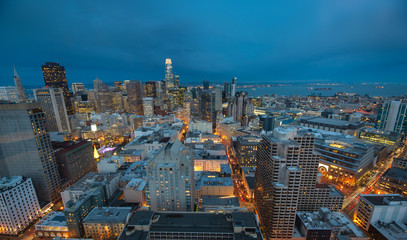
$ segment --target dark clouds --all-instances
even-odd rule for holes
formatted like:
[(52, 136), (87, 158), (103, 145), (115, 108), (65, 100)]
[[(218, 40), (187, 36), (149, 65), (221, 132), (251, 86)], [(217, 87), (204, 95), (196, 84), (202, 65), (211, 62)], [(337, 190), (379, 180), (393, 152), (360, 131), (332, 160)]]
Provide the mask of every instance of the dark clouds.
[(407, 0), (398, 0), (284, 1), (116, 1), (73, 0), (69, 1), (42, 1), (2, 0), (0, 4), (0, 85), (12, 85), (12, 64), (16, 65), (24, 85), (34, 85), (43, 83), (40, 65), (47, 61), (57, 61), (66, 67), (69, 82), (89, 82), (97, 76), (107, 82), (126, 79), (157, 80), (163, 78), (164, 59), (168, 57), (172, 58), (175, 71), (181, 75), (181, 81), (196, 82), (206, 79), (214, 82), (230, 80), (232, 76), (238, 76), (240, 81), (266, 82), (301, 81), (324, 79), (337, 82), (366, 82), (370, 81), (399, 82), (407, 80)]

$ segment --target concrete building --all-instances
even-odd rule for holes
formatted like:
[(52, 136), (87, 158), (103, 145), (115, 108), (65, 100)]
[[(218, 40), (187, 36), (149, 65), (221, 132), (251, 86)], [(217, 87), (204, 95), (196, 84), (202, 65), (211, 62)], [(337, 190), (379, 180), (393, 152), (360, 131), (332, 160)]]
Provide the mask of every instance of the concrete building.
[(66, 209), (66, 204), (70, 201), (74, 201), (78, 199), (83, 195), (95, 188), (101, 185), (104, 190), (107, 199), (110, 199), (113, 195), (119, 188), (120, 175), (117, 173), (102, 173), (90, 172), (85, 176), (74, 184), (63, 191), (61, 193), (62, 200)]
[(96, 170), (96, 162), (94, 158), (93, 153), (92, 142), (81, 140), (83, 141), (71, 142), (60, 142), (62, 143), (53, 142), (54, 152), (58, 166), (59, 173), (61, 178), (64, 182), (69, 182), (69, 185), (73, 184), (88, 173)]
[(218, 196), (202, 196), (200, 202), (199, 211), (211, 213), (215, 213), (216, 212), (220, 213), (237, 211), (241, 209), (240, 206), (238, 198), (233, 196), (232, 197)]
[(207, 133), (211, 133), (213, 132), (212, 128), (212, 124), (211, 122), (199, 119), (192, 119), (189, 123), (189, 131), (196, 132)]
[(118, 240), (136, 240), (159, 239), (212, 239), (216, 240), (235, 239), (263, 239), (254, 213), (244, 212), (236, 212), (219, 214), (211, 213), (164, 212), (142, 211), (136, 211), (132, 216)]
[(254, 136), (249, 135), (245, 136), (239, 136), (237, 137), (236, 146), (236, 155), (238, 163), (240, 167), (255, 167), (256, 165), (256, 159), (257, 149), (260, 142), (261, 138)]
[(68, 238), (69, 234), (69, 230), (67, 224), (67, 222), (65, 216), (63, 212), (53, 211), (48, 214), (38, 222), (35, 226), (35, 233), (37, 237), (44, 238), (50, 238), (59, 237)]
[(355, 220), (360, 227), (372, 234), (373, 239), (407, 239), (407, 229), (406, 225), (407, 221), (407, 199), (398, 194), (385, 194), (383, 195), (369, 194), (367, 195), (359, 195), (360, 199), (356, 209)]
[(399, 133), (406, 133), (407, 129), (407, 103), (398, 101), (390, 101), (382, 104), (379, 109), (377, 116), (377, 121), (375, 127), (380, 130), (392, 131)]
[(18, 102), (22, 103), (26, 101), (27, 99), (26, 94), (21, 82), (21, 79), (18, 74), (16, 70), (15, 66), (13, 66), (14, 70), (14, 80), (16, 91), (17, 89)]
[(249, 117), (250, 117), (255, 114), (254, 113), (254, 104), (252, 98), (249, 98), (247, 92), (238, 92), (233, 96), (230, 98), (228, 105), (228, 115), (229, 117), (233, 117), (233, 120), (240, 123), (244, 126), (248, 126), (249, 121)]
[(327, 131), (340, 133), (350, 135), (354, 135), (358, 129), (359, 129), (364, 126), (364, 122), (350, 122), (342, 120), (324, 118), (316, 117), (313, 117), (309, 118), (301, 118), (300, 121), (300, 125), (306, 127), (323, 130)]
[(154, 115), (154, 101), (152, 97), (146, 97), (142, 99), (143, 105), (144, 116), (145, 116), (149, 117)]
[(113, 173), (115, 172), (125, 163), (124, 156), (113, 156), (109, 158), (104, 158), (100, 160), (97, 164), (97, 169), (99, 173), (109, 173), (109, 172)]
[(296, 226), (300, 233), (306, 237), (306, 239), (324, 239), (328, 240), (333, 239), (342, 239), (369, 240), (369, 237), (352, 221), (342, 212), (332, 212), (326, 208), (320, 208), (318, 212), (297, 212)]
[(407, 158), (393, 158), (392, 166), (390, 167), (398, 168), (406, 170), (407, 168)]
[(133, 179), (129, 181), (127, 185), (123, 189), (124, 199), (126, 203), (139, 203), (141, 207), (142, 206), (145, 206), (147, 202), (145, 189), (147, 184), (147, 182), (142, 179), (133, 178)]
[(195, 191), (195, 196), (198, 200), (199, 199), (203, 196), (233, 196), (234, 190), (232, 178), (228, 177), (220, 177), (216, 174), (211, 174), (209, 175), (204, 175), (199, 179), (197, 179)]
[(318, 138), (315, 142), (315, 150), (321, 153), (321, 157), (319, 167), (319, 171), (326, 177), (331, 180), (336, 181), (345, 185), (353, 186), (358, 183), (361, 177), (373, 167), (376, 163), (377, 158), (374, 153), (374, 145), (372, 144), (360, 142), (350, 139), (346, 139), (342, 137), (329, 137), (327, 138)]
[(47, 126), (49, 131), (66, 132), (70, 132), (71, 130), (69, 123), (68, 116), (66, 108), (62, 89), (58, 88), (43, 88), (41, 89), (35, 89), (34, 94), (35, 100), (41, 103), (43, 109), (46, 115)]
[(315, 136), (311, 134), (302, 132), (297, 132), (297, 128), (278, 128), (273, 131), (273, 135), (263, 135), (258, 150), (258, 155), (255, 179), (255, 206), (259, 215), (260, 220), (263, 224), (267, 238), (289, 238), (293, 237), (295, 219), (297, 210), (304, 211), (314, 211), (323, 206), (333, 210), (339, 211), (342, 207), (344, 196), (334, 189), (322, 184), (317, 184), (318, 165), (320, 155), (314, 151), (314, 146)]
[(0, 205), (1, 209), (0, 214), (0, 234), (9, 235), (18, 235), (35, 220), (40, 217), (42, 213), (31, 179), (20, 176), (15, 176), (11, 177), (3, 177), (0, 181)]
[(230, 139), (233, 137), (235, 137), (244, 134), (239, 134), (237, 130), (241, 128), (241, 123), (230, 118), (225, 118), (224, 120), (219, 123), (217, 127), (217, 131), (223, 139)]
[(188, 149), (180, 142), (177, 139), (174, 143), (169, 143), (161, 149), (147, 165), (148, 184), (147, 185), (147, 204), (152, 210), (173, 211), (192, 211), (194, 204), (194, 188), (195, 184), (194, 180), (193, 157), (192, 152)]
[(144, 115), (143, 108), (142, 94), (142, 90), (141, 81), (130, 81), (126, 83), (127, 96), (128, 102), (128, 107), (127, 112), (132, 113), (134, 113), (138, 115)]
[(40, 103), (25, 103), (21, 104), (0, 104), (0, 132), (0, 152), (2, 153), (0, 157), (0, 176), (23, 176), (31, 178), (38, 197), (40, 201), (58, 201), (61, 184), (57, 166), (51, 143), (46, 125), (45, 115), (41, 107)]
[(90, 238), (96, 240), (116, 240), (119, 236), (126, 225), (132, 208), (128, 207), (95, 207), (82, 221), (83, 227), (85, 231), (85, 237)]
[(376, 184), (377, 189), (379, 190), (381, 194), (385, 193), (390, 194), (400, 194), (405, 197), (407, 197), (407, 170), (395, 167), (390, 167), (392, 168), (387, 169), (380, 177)]
[(72, 83), (72, 91), (74, 95), (81, 91), (85, 91), (85, 87), (83, 83)]

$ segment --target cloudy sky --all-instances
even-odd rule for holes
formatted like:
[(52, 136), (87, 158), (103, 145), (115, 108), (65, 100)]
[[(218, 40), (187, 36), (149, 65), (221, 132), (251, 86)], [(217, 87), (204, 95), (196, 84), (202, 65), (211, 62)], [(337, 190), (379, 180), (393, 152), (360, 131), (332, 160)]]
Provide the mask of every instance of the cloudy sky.
[(40, 65), (47, 61), (58, 62), (66, 67), (68, 82), (80, 82), (89, 83), (97, 77), (106, 82), (129, 79), (142, 80), (159, 80), (163, 78), (165, 58), (172, 58), (175, 72), (180, 75), (181, 82), (200, 82), (205, 79), (214, 82), (230, 81), (233, 76), (237, 76), (240, 82), (283, 82), (320, 81), (343, 82), (407, 82), (407, 0), (347, 0), (230, 1), (108, 1), (78, 0), (62, 1), (0, 0), (0, 85), (12, 85), (13, 63), (17, 69), (24, 85), (44, 84)]

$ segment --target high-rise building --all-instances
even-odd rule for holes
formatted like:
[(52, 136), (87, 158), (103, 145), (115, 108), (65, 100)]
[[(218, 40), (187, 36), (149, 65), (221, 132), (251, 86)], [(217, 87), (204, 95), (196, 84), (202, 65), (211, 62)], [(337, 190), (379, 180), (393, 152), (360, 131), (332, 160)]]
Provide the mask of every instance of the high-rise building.
[(147, 193), (147, 204), (153, 211), (193, 211), (194, 207), (194, 189), (195, 185), (194, 178), (194, 162), (192, 152), (176, 139), (173, 143), (169, 143), (161, 149), (153, 159), (148, 163), (147, 167), (148, 185), (146, 193)]
[(17, 92), (19, 102), (25, 102), (27, 99), (24, 88), (23, 87), (21, 82), (21, 78), (19, 77), (17, 72), (15, 66), (13, 66), (14, 68), (14, 81)]
[(35, 188), (39, 200), (46, 201), (56, 201), (59, 197), (61, 185), (56, 162), (46, 124), (45, 116), (40, 103), (26, 103), (22, 104), (0, 104), (0, 139), (3, 139), (0, 143), (0, 167), (0, 176), (23, 176), (31, 178)]
[(72, 83), (72, 90), (74, 95), (79, 92), (82, 91), (86, 90), (85, 89), (84, 84), (82, 83)]
[(74, 113), (71, 100), (71, 94), (70, 94), (66, 76), (66, 74), (64, 66), (60, 66), (59, 63), (46, 62), (45, 65), (42, 65), (42, 70), (45, 83), (46, 87), (56, 88), (60, 88), (62, 89), (66, 108), (69, 115), (74, 114)]
[(203, 84), (203, 89), (205, 90), (209, 90), (209, 81), (205, 81), (204, 79)]
[(202, 90), (199, 95), (200, 97), (200, 103), (199, 101), (200, 109), (199, 107), (200, 113), (200, 118), (203, 120), (212, 122), (213, 126), (216, 122), (216, 118), (215, 103), (215, 95), (213, 91), (209, 90)]
[(169, 88), (174, 87), (174, 77), (172, 63), (171, 59), (167, 58), (165, 62), (165, 78), (166, 90), (168, 91)]
[(261, 138), (254, 136), (249, 135), (245, 135), (243, 136), (239, 136), (237, 137), (236, 146), (236, 155), (238, 163), (240, 167), (256, 167), (256, 157), (257, 149), (259, 145)]
[(0, 89), (0, 100), (14, 102), (19, 102), (19, 99), (17, 91), (15, 87), (9, 86), (1, 86)]
[(179, 75), (175, 75), (174, 78), (174, 83), (176, 88), (179, 88), (180, 86), (180, 80)]
[(377, 116), (377, 120), (375, 128), (382, 130), (391, 131), (401, 133), (407, 133), (407, 103), (402, 102), (398, 101), (392, 101), (390, 102), (386, 102), (381, 105), (378, 112)]
[(142, 92), (142, 88), (141, 81), (131, 81), (127, 83), (126, 84), (127, 93), (128, 105), (128, 112), (130, 113), (134, 113), (138, 115), (144, 115), (143, 110)]
[(255, 205), (261, 221), (264, 227), (264, 231), (268, 239), (279, 238), (291, 238), (294, 230), (294, 225), (296, 217), (296, 211), (316, 211), (321, 207), (325, 207), (338, 212), (342, 207), (344, 197), (339, 191), (326, 185), (317, 183), (318, 165), (320, 155), (314, 151), (314, 146), (315, 136), (306, 132), (297, 132), (297, 128), (278, 128), (273, 131), (273, 135), (264, 135), (259, 145), (257, 153), (257, 165), (255, 177)]
[(213, 88), (214, 95), (215, 99), (215, 110), (218, 111), (222, 111), (222, 87), (218, 85), (215, 85)]
[(123, 92), (122, 91), (122, 84), (124, 84), (120, 81), (114, 81), (114, 85), (115, 91)]
[(69, 123), (68, 116), (64, 101), (62, 89), (58, 88), (44, 88), (40, 89), (34, 89), (34, 96), (37, 101), (41, 103), (44, 112), (45, 112), (48, 131), (57, 132), (69, 132), (71, 131)]
[(237, 77), (233, 77), (232, 82), (230, 89), (230, 97), (234, 97), (236, 93), (237, 81)]
[(224, 88), (223, 95), (223, 99), (227, 100), (230, 96), (230, 89), (229, 84), (228, 82), (224, 82)]
[(146, 97), (142, 99), (143, 103), (143, 111), (145, 116), (149, 116), (150, 117), (154, 115), (154, 101), (152, 97)]
[(144, 93), (144, 97), (150, 97), (154, 98), (158, 97), (158, 93), (159, 87), (158, 88), (159, 82), (155, 81), (148, 81), (143, 85)]
[(0, 180), (0, 204), (2, 211), (0, 211), (0, 234), (11, 235), (18, 235), (35, 220), (40, 217), (42, 213), (31, 179), (20, 176), (14, 176), (10, 177), (5, 177)]
[(228, 107), (228, 116), (232, 116), (234, 121), (240, 122), (243, 126), (247, 126), (249, 122), (249, 117), (254, 115), (254, 104), (252, 98), (249, 98), (247, 92), (243, 91), (244, 92), (238, 92), (229, 100)]

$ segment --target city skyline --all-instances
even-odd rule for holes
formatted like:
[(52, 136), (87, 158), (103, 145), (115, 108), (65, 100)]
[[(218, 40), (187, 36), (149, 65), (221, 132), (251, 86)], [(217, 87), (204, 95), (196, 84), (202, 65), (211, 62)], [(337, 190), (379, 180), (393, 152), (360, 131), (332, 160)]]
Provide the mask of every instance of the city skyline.
[[(107, 82), (129, 79), (146, 81), (163, 79), (163, 59), (172, 58), (175, 75), (180, 75), (181, 82), (196, 83), (206, 80), (212, 82), (227, 81), (236, 75), (240, 82), (281, 82), (304, 81), (357, 82), (403, 82), (407, 73), (407, 33), (403, 30), (407, 28), (406, 7), (404, 1), (364, 1), (356, 3), (351, 1), (329, 4), (319, 1), (292, 4), (288, 3), (263, 3), (264, 7), (249, 4), (201, 3), (197, 6), (187, 2), (158, 4), (125, 2), (126, 8), (104, 3), (96, 5), (90, 2), (57, 4), (45, 2), (35, 4), (19, 1), (4, 1), (1, 9), (8, 9), (0, 17), (0, 23), (5, 37), (0, 40), (1, 50), (7, 58), (0, 60), (0, 85), (11, 85), (12, 65), (16, 65), (24, 85), (36, 85), (42, 83), (40, 65), (48, 61), (59, 62), (67, 68), (68, 83), (77, 82), (89, 83), (97, 77)], [(32, 41), (25, 41), (28, 36)]]

